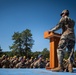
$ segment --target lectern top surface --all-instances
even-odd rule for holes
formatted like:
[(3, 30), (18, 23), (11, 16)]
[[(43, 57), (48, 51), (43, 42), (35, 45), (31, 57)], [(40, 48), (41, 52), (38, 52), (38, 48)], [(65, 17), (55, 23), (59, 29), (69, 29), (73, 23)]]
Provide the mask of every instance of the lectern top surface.
[(57, 33), (45, 31), (44, 34), (44, 38), (48, 39), (52, 37), (60, 37), (62, 35)]

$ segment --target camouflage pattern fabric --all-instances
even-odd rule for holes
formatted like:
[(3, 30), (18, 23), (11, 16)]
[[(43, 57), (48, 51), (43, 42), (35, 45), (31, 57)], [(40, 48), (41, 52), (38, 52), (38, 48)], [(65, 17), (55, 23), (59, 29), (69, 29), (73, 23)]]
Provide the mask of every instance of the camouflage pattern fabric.
[(55, 31), (61, 28), (62, 30), (62, 34), (58, 45), (57, 52), (59, 64), (62, 64), (63, 62), (64, 55), (66, 47), (67, 48), (69, 53), (68, 57), (69, 55), (68, 61), (69, 59), (69, 63), (72, 63), (74, 59), (74, 54), (72, 50), (73, 49), (74, 49), (75, 42), (75, 38), (74, 29), (75, 23), (70, 17), (67, 16), (63, 17), (62, 17), (57, 25), (52, 29), (49, 31)]

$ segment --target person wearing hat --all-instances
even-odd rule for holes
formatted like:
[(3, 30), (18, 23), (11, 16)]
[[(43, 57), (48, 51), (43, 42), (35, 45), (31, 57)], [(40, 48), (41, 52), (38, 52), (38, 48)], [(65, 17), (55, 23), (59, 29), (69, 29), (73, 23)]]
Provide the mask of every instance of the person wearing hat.
[(72, 20), (69, 16), (69, 10), (63, 10), (61, 14), (60, 13), (61, 18), (59, 22), (55, 27), (50, 30), (49, 31), (49, 32), (53, 32), (61, 28), (62, 30), (62, 34), (60, 38), (60, 40), (58, 44), (57, 52), (58, 60), (58, 67), (51, 70), (53, 71), (57, 71), (57, 72), (65, 70), (64, 69), (63, 64), (63, 60), (66, 47), (67, 48), (69, 53), (67, 54), (69, 55), (68, 62), (68, 70), (69, 72), (73, 72), (73, 67), (74, 55), (74, 51), (75, 41), (75, 37), (74, 28), (75, 24), (74, 20)]
[(40, 54), (39, 53), (38, 58), (34, 63), (33, 68), (42, 68), (42, 62), (43, 56), (44, 55)]
[(5, 59), (1, 62), (2, 66), (2, 68), (9, 68), (10, 61), (8, 59), (8, 55), (5, 55)]

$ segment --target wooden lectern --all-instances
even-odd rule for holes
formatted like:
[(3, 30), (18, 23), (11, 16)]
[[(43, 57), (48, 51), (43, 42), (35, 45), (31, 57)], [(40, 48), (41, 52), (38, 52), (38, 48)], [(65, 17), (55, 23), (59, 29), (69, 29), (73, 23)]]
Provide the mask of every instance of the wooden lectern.
[(46, 39), (50, 39), (50, 66), (45, 68), (48, 69), (52, 69), (58, 66), (57, 51), (57, 49), (58, 43), (60, 39), (60, 37), (61, 35), (57, 33), (51, 32), (46, 31), (45, 33), (44, 31), (44, 38)]

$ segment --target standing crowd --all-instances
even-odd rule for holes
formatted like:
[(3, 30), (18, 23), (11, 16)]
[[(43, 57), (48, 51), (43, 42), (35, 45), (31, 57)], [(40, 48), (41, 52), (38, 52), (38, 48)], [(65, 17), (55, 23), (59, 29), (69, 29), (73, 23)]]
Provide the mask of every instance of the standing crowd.
[(45, 59), (44, 60), (42, 55), (37, 56), (39, 57), (37, 58), (33, 58), (32, 56), (29, 60), (29, 58), (26, 58), (26, 56), (22, 56), (20, 57), (16, 56), (12, 57), (8, 57), (7, 55), (3, 55), (0, 59), (0, 68), (46, 68), (44, 67), (49, 66), (49, 62), (48, 58)]
[[(48, 58), (46, 58), (44, 59), (42, 55), (40, 55), (36, 58), (31, 57), (30, 59), (28, 58), (25, 57), (27, 56), (20, 56), (22, 57), (16, 56), (10, 57), (6, 55), (2, 55), (4, 56), (0, 57), (0, 68), (45, 68), (50, 66), (50, 62)], [(66, 59), (63, 60), (64, 68), (66, 68), (68, 64), (68, 63)], [(73, 62), (73, 67), (76, 67), (76, 58), (74, 64)]]

